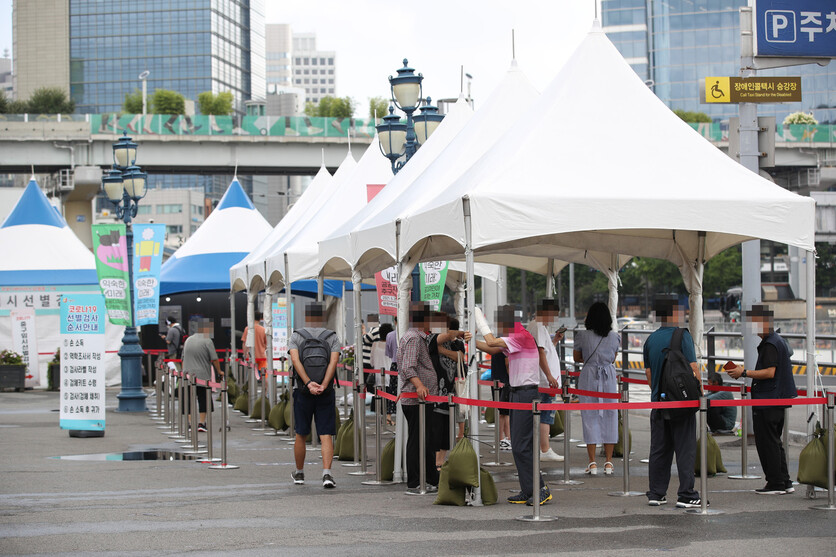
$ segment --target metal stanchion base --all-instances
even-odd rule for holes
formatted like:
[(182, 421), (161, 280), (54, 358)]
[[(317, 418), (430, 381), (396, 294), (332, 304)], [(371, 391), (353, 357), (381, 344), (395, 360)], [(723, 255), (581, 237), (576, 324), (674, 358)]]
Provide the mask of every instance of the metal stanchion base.
[(569, 479), (569, 480), (562, 479), (564, 480), (556, 480), (549, 483), (554, 483), (560, 485), (580, 485), (584, 483), (583, 481)]
[(533, 515), (523, 515), (525, 516), (516, 517), (516, 520), (526, 522), (548, 522), (557, 521), (558, 517), (546, 515), (535, 516)]
[(261, 419), (248, 419), (243, 422), (247, 423), (261, 423)]
[(435, 495), (436, 493), (437, 492), (424, 491), (420, 491), (422, 490), (415, 488), (417, 489), (407, 489), (404, 493), (407, 495), (414, 496), (431, 495)]
[(207, 458), (200, 460), (195, 461), (198, 463), (205, 464), (211, 464), (222, 461), (222, 459), (217, 457), (210, 459)]
[(238, 469), (239, 467), (240, 466), (223, 463), (224, 464), (220, 464), (212, 465), (208, 466), (209, 469), (220, 469), (218, 470), (227, 469)]
[(251, 431), (258, 432), (263, 432), (268, 431), (272, 428), (266, 427), (259, 427), (255, 428), (251, 428)]
[(350, 475), (357, 476), (362, 476), (375, 475), (375, 472), (366, 470), (368, 471), (359, 471), (349, 472), (346, 474)]
[(708, 508), (704, 510), (700, 508), (701, 509), (687, 509), (685, 512), (689, 514), (704, 515), (715, 515), (724, 514), (724, 511), (716, 509), (712, 509)]
[(284, 436), (288, 435), (283, 432), (274, 431), (270, 431), (268, 430), (262, 435), (269, 436)]
[(379, 486), (390, 485), (394, 485), (395, 483), (394, 481), (376, 480), (370, 480), (368, 481), (364, 481), (360, 483), (363, 485)]
[(203, 455), (207, 453), (208, 452), (205, 448), (203, 449), (199, 449), (196, 451), (184, 451), (183, 454), (186, 455)]
[(581, 448), (586, 448), (587, 446), (587, 444), (585, 443), (580, 443), (576, 445), (576, 447)]
[(482, 461), (481, 466), (491, 467), (495, 467), (512, 466), (512, 463), (506, 462), (483, 462)]
[(631, 497), (644, 496), (647, 494), (643, 492), (629, 491), (618, 491), (616, 492), (609, 492), (607, 495), (617, 497)]
[(177, 435), (176, 434), (172, 435), (168, 435), (168, 438), (174, 440), (178, 442), (185, 441), (187, 440), (185, 436), (181, 435)]
[(760, 479), (763, 477), (759, 475), (747, 474), (740, 474), (736, 475), (731, 475), (727, 476), (728, 479), (737, 480), (751, 480)]
[(359, 467), (361, 463), (357, 462), (348, 462), (346, 463), (339, 463), (344, 467)]

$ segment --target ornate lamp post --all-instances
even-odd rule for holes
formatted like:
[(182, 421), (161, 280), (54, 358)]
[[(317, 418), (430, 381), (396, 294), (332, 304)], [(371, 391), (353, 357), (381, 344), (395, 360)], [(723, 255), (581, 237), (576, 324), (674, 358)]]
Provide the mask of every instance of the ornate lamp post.
[(102, 180), (103, 189), (109, 200), (115, 207), (117, 218), (121, 219), (126, 225), (127, 257), (129, 282), (128, 287), (131, 316), (131, 326), (126, 327), (119, 353), (121, 364), (121, 391), (117, 397), (119, 401), (118, 411), (129, 412), (147, 411), (145, 400), (147, 396), (141, 388), (142, 372), (141, 361), (143, 353), (134, 323), (133, 246), (132, 218), (136, 216), (139, 202), (146, 194), (146, 175), (136, 164), (137, 145), (126, 133), (113, 146), (113, 167)]

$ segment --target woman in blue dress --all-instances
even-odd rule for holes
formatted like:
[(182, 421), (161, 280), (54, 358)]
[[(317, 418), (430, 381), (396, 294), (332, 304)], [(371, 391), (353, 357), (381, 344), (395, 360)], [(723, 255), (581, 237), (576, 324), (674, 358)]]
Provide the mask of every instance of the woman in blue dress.
[[(620, 348), (619, 334), (612, 330), (612, 318), (608, 308), (604, 303), (596, 302), (590, 307), (585, 320), (586, 330), (580, 331), (575, 335), (573, 356), (576, 363), (583, 363), (578, 382), (579, 389), (583, 390), (607, 393), (617, 393), (617, 377), (614, 362)], [(613, 472), (612, 456), (614, 447), (618, 440), (618, 421), (617, 410), (589, 410), (581, 411), (584, 438), (590, 462), (584, 473), (595, 476), (598, 470), (595, 455), (596, 445), (604, 444), (606, 459), (603, 472), (610, 476)], [(580, 395), (580, 403), (606, 403), (614, 400)]]

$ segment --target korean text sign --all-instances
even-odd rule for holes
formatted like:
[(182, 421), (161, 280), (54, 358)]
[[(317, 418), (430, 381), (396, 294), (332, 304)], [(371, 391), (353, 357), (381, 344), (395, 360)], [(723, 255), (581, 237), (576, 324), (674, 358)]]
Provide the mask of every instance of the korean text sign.
[(754, 7), (754, 25), (756, 33), (756, 56), (811, 57), (836, 57), (836, 3), (831, 0), (756, 0)]
[(159, 299), (160, 279), (165, 231), (165, 224), (134, 224), (133, 229), (134, 256), (133, 269), (135, 317), (136, 326), (148, 324), (156, 324), (159, 320)]
[(107, 309), (107, 315), (111, 323), (117, 325), (132, 326), (130, 302), (128, 262), (127, 257), (127, 241), (124, 224), (97, 224), (92, 226), (93, 243), (98, 280)]

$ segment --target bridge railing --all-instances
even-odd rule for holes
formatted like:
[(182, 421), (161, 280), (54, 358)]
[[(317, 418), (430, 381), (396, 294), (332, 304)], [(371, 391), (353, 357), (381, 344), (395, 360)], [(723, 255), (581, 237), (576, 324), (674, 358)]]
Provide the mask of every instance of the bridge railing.
[[(836, 143), (836, 125), (808, 125), (794, 124), (786, 126), (776, 126), (775, 143), (813, 144), (831, 144)], [(690, 126), (707, 139), (715, 143), (728, 141), (729, 127), (727, 122), (714, 122), (710, 123), (689, 123)]]
[(176, 135), (221, 136), (322, 137), (338, 138), (346, 137), (350, 129), (352, 137), (369, 138), (374, 136), (374, 123), (373, 119), (312, 117), (302, 116), (265, 116), (159, 115), (144, 115), (108, 113), (101, 114), (0, 114), (0, 122), (42, 122), (46, 121), (69, 122), (89, 122), (91, 134), (121, 134), (124, 130), (133, 135)]

